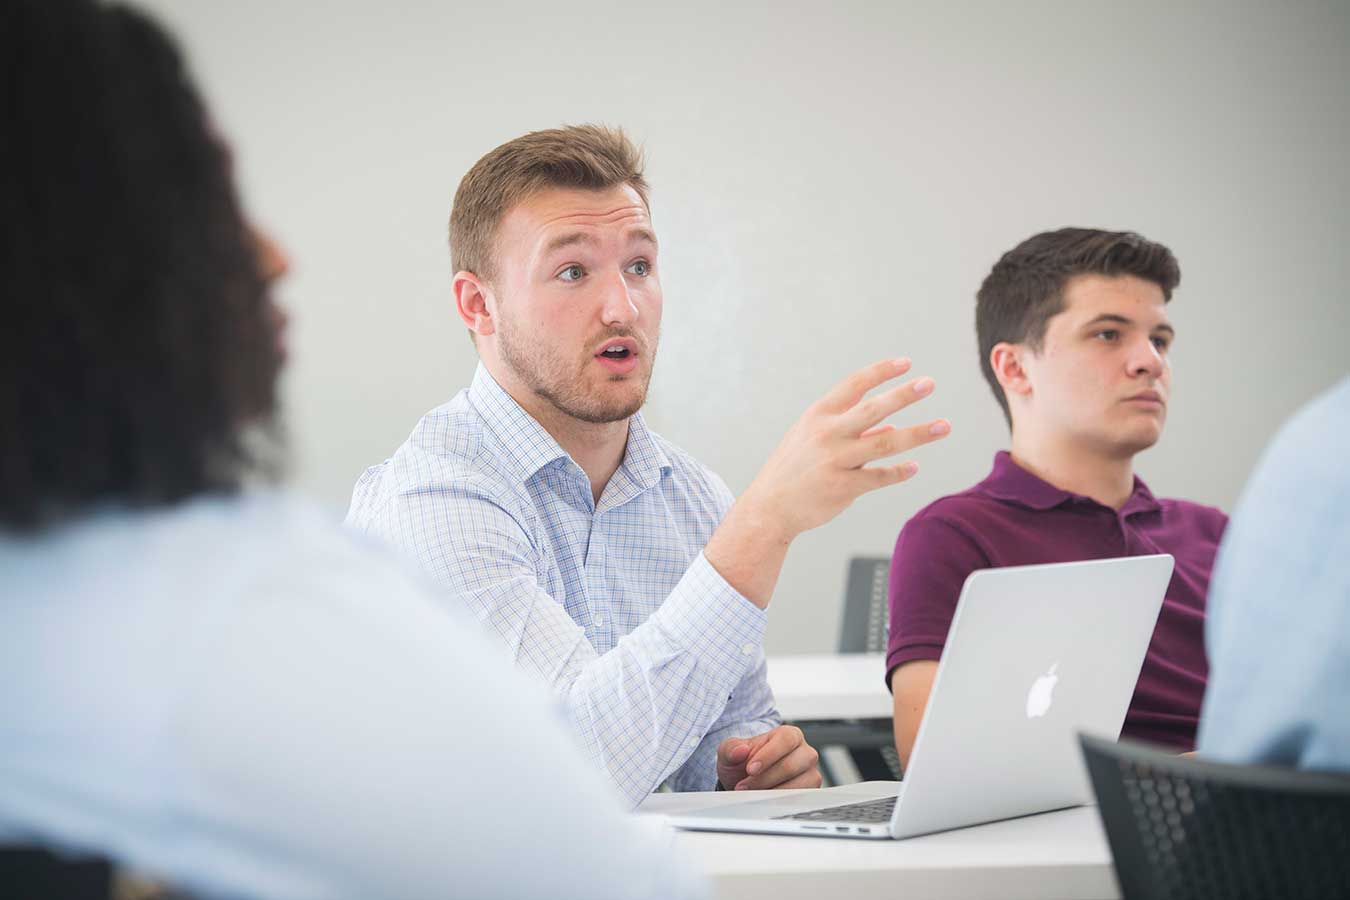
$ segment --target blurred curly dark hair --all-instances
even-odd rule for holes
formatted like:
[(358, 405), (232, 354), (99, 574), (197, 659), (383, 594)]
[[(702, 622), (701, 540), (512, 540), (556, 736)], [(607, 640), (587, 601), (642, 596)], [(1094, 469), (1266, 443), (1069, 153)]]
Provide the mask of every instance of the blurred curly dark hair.
[(257, 246), (236, 199), (226, 147), (212, 134), (206, 113), (175, 46), (160, 28), (135, 10), (80, 0), (5, 0), (0, 17), (0, 211), (5, 228), (0, 250), (0, 529), (32, 531), (100, 505), (147, 507), (173, 503), (202, 493), (234, 491), (257, 460), (246, 444), (245, 425), (271, 422), (279, 360)]

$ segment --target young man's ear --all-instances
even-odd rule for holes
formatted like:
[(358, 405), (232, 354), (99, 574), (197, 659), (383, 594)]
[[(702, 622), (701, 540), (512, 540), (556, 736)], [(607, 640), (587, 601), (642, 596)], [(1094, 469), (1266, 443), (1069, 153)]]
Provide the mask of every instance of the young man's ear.
[(458, 313), (465, 326), (476, 336), (485, 336), (495, 333), (495, 322), (491, 309), (495, 304), (495, 297), (490, 305), (491, 287), (474, 273), (467, 271), (460, 271), (455, 274), (452, 285)]
[(1029, 396), (1033, 390), (1023, 363), (1025, 357), (1030, 351), (1026, 345), (1000, 342), (990, 350), (990, 363), (993, 371), (1006, 396), (1010, 397), (1014, 395)]

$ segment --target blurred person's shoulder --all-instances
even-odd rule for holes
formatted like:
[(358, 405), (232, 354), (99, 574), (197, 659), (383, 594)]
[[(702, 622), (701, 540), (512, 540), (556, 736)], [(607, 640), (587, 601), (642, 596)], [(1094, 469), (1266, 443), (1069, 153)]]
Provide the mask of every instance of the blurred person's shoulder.
[[(46, 697), (43, 708), (104, 708), (120, 723), (100, 731), (97, 723), (87, 723), (89, 733), (149, 734), (198, 672), (228, 669), (239, 662), (222, 651), (222, 635), (244, 632), (254, 641), (297, 648), (326, 637), (355, 647), (372, 629), (410, 621), (457, 622), (475, 631), (479, 626), (455, 604), (439, 602), (430, 584), (370, 538), (341, 526), (336, 515), (292, 495), (269, 490), (200, 497), (170, 506), (141, 509), (110, 505), (36, 535), (0, 537), (0, 675), (44, 673), (33, 685), (33, 696)], [(41, 656), (50, 646), (60, 646), (80, 677), (49, 677)]]
[(113, 585), (118, 605), (160, 609), (168, 617), (190, 609), (195, 616), (211, 605), (228, 604), (265, 589), (296, 601), (376, 591), (385, 598), (394, 593), (421, 594), (423, 588), (379, 541), (342, 526), (338, 515), (289, 492), (267, 489), (198, 497), (171, 506), (142, 509), (109, 506), (35, 537), (0, 540), (7, 572), (34, 594), (59, 593), (72, 600), (84, 597), (105, 601)]
[(1345, 466), (1345, 460), (1350, 451), (1350, 377), (1346, 377), (1303, 406), (1277, 433), (1258, 467), (1258, 474), (1273, 481), (1283, 481), (1304, 486), (1311, 491), (1337, 486), (1343, 489), (1350, 484), (1350, 467)]
[(343, 525), (338, 514), (294, 494), (283, 492), (263, 492), (242, 495), (229, 502), (208, 505), (187, 515), (200, 515), (203, 528), (200, 542), (219, 541), (233, 546), (250, 584), (242, 586), (291, 597), (305, 597), (324, 602), (339, 598), (369, 599), (381, 603), (423, 603), (434, 593), (432, 585), (383, 541)]
[(1339, 531), (1350, 516), (1350, 469), (1344, 461), (1350, 457), (1350, 378), (1345, 378), (1302, 407), (1281, 427), (1260, 458), (1238, 503), (1234, 526), (1235, 538), (1253, 545), (1275, 543), (1291, 551), (1296, 543), (1302, 542), (1300, 557), (1313, 552)]

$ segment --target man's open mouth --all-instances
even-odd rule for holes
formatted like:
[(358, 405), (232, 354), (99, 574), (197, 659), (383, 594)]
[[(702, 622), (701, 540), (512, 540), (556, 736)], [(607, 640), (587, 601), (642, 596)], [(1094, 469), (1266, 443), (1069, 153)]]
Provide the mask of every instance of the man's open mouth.
[(614, 338), (602, 344), (595, 356), (599, 364), (614, 377), (625, 377), (632, 374), (638, 367), (637, 342), (631, 338)]
[(637, 343), (635, 339), (627, 337), (611, 338), (611, 339), (601, 344), (599, 350), (596, 354), (597, 358), (618, 362), (629, 360), (637, 355)]

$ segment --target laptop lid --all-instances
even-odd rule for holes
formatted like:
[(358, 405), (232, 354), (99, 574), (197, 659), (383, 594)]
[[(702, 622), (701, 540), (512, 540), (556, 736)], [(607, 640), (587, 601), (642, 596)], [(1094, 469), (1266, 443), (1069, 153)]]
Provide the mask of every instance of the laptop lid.
[(905, 792), (890, 825), (895, 836), (907, 836), (1086, 803), (1093, 796), (1076, 741), (1079, 732), (1117, 739), (1137, 681), (1173, 569), (1173, 557), (1161, 555), (984, 570), (972, 573), (965, 582), (905, 777)]

